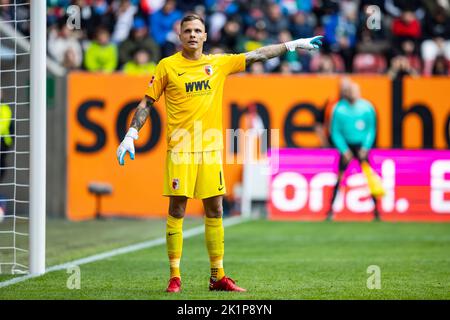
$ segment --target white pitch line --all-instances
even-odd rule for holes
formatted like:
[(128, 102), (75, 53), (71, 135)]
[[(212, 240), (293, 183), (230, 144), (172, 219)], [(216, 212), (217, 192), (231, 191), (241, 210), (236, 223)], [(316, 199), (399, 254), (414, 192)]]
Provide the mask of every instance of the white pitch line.
[[(62, 264), (49, 267), (43, 275), (37, 275), (29, 274), (24, 276), (11, 279), (0, 283), (0, 288), (6, 287), (18, 283), (25, 281), (29, 279), (39, 277), (51, 272), (64, 270), (70, 267), (91, 263), (113, 257), (119, 255), (133, 252), (165, 244), (166, 238), (164, 237), (159, 238), (139, 243), (116, 249), (102, 253), (86, 257)], [(204, 233), (204, 225), (193, 228), (183, 231), (183, 238), (185, 239)], [(238, 217), (224, 218), (223, 223), (224, 227), (227, 227), (241, 223), (247, 220), (239, 216)]]

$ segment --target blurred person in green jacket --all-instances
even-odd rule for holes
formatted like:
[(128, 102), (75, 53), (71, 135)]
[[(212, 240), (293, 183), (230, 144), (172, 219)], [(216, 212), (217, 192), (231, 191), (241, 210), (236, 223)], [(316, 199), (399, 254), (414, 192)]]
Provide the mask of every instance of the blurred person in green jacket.
[(151, 57), (149, 53), (145, 49), (141, 48), (142, 49), (137, 49), (134, 55), (134, 59), (126, 63), (123, 68), (123, 73), (130, 75), (145, 75), (149, 76), (154, 74), (156, 68), (156, 64), (151, 61)]
[[(4, 174), (4, 170), (2, 169), (6, 167), (6, 154), (2, 152), (8, 151), (12, 147), (13, 141), (11, 130), (12, 128), (12, 111), (9, 105), (0, 102), (0, 127), (1, 147), (0, 152), (1, 150), (0, 157), (0, 180), (2, 180)], [(0, 89), (0, 100), (1, 102), (2, 93)]]
[(122, 67), (126, 63), (132, 60), (136, 51), (141, 48), (146, 50), (150, 55), (152, 61), (156, 62), (160, 60), (161, 55), (159, 46), (150, 38), (148, 32), (148, 28), (143, 18), (135, 18), (131, 32), (130, 37), (119, 45), (119, 63)]
[(88, 71), (95, 72), (100, 72), (111, 73), (115, 71), (118, 65), (118, 54), (116, 45), (110, 42), (110, 34), (108, 30), (103, 27), (99, 27), (96, 32), (96, 36), (94, 41), (90, 44), (86, 50), (85, 57), (85, 66)]
[[(6, 163), (8, 152), (13, 145), (12, 128), (12, 111), (9, 105), (0, 102), (0, 134), (1, 139), (0, 156), (0, 182), (3, 182), (3, 179), (6, 172), (7, 163)], [(3, 216), (6, 215), (6, 203), (4, 200), (5, 197), (0, 193), (0, 223), (3, 219)], [(0, 88), (0, 101), (2, 97), (2, 92)]]

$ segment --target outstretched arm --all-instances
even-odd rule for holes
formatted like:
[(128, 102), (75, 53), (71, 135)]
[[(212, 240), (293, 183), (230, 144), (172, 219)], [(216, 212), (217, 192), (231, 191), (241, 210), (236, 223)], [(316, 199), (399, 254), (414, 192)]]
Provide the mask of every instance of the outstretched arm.
[(310, 38), (300, 39), (279, 44), (265, 46), (260, 48), (256, 50), (245, 53), (246, 59), (246, 65), (249, 65), (255, 62), (260, 61), (265, 61), (275, 57), (280, 56), (288, 51), (293, 51), (298, 48), (308, 50), (316, 50), (320, 48), (322, 44), (321, 40), (324, 36), (318, 36)]
[(248, 52), (245, 53), (246, 59), (246, 65), (249, 65), (255, 62), (261, 61), (265, 61), (271, 58), (275, 57), (280, 56), (285, 53), (287, 49), (284, 43), (282, 44), (278, 44), (265, 46), (255, 50)]

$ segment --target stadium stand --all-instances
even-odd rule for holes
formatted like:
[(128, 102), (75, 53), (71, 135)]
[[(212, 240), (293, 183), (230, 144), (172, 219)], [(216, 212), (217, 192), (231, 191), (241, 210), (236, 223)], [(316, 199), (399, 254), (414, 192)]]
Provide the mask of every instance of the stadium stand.
[[(310, 0), (300, 1), (278, 0), (239, 0), (235, 1), (221, 0), (95, 0), (47, 0), (48, 8), (48, 51), (56, 60), (69, 69), (87, 69), (85, 60), (99, 27), (106, 28), (111, 36), (110, 45), (119, 50), (115, 71), (123, 70), (124, 65), (133, 60), (133, 55), (140, 47), (132, 44), (136, 37), (136, 29), (142, 29), (146, 41), (142, 41), (142, 48), (148, 51), (153, 63), (157, 63), (160, 58), (170, 55), (179, 49), (177, 34), (178, 22), (185, 12), (194, 12), (206, 18), (209, 37), (207, 51), (234, 53), (252, 49), (271, 43), (279, 43), (280, 37), (287, 38), (309, 37), (315, 34), (323, 34), (325, 38), (325, 53), (311, 58), (302, 53), (288, 54), (278, 61), (263, 64), (263, 72), (304, 73), (313, 72), (384, 73), (393, 68), (396, 61), (406, 59), (416, 75), (449, 74), (450, 46), (450, 0), (417, 0), (411, 1), (397, 0), (377, 1), (355, 0)], [(71, 5), (79, 5), (81, 17), (81, 29), (71, 31), (64, 27), (67, 9)], [(374, 4), (378, 5), (381, 13), (381, 28), (369, 29), (366, 22), (370, 15), (366, 7)], [(0, 9), (0, 15), (6, 20), (15, 13)], [(130, 49), (125, 53), (119, 51), (124, 46)], [(26, 26), (20, 26), (23, 32), (27, 33)], [(82, 53), (83, 64), (80, 61), (80, 49)]]

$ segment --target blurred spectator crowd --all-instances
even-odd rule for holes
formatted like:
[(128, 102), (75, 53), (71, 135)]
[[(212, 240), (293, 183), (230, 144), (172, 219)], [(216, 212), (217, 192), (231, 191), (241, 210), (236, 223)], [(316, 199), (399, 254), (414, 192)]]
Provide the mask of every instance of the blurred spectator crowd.
[[(406, 75), (448, 75), (450, 62), (450, 0), (220, 0), (47, 0), (48, 20), (48, 53), (66, 68), (105, 72), (122, 71), (129, 74), (147, 74), (152, 72), (160, 59), (181, 49), (178, 37), (179, 21), (188, 11), (204, 17), (208, 36), (205, 51), (209, 53), (238, 53), (253, 50), (265, 45), (322, 34), (325, 38), (324, 48), (319, 52), (313, 53), (301, 51), (287, 53), (282, 57), (251, 65), (248, 72), (256, 74), (265, 72), (294, 73), (386, 73), (396, 78)], [(0, 6), (1, 18), (8, 19), (8, 6)], [(14, 0), (0, 0), (1, 5)]]

